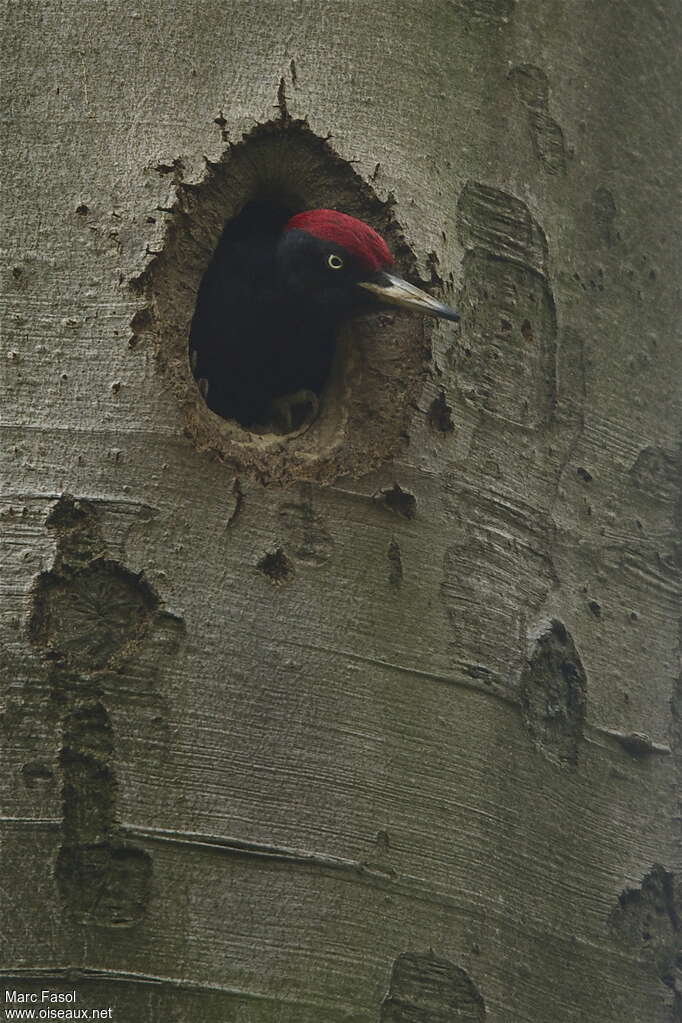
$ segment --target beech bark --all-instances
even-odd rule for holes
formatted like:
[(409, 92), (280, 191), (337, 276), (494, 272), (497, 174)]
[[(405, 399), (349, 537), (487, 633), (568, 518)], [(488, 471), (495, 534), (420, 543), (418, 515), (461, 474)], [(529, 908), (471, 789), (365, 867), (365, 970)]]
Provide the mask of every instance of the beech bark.
[[(116, 0), (6, 0), (3, 7), (5, 173), (3, 177), (3, 539), (1, 723), (2, 977), (5, 992), (77, 992), (76, 1009), (110, 1008), (119, 1021), (274, 1023), (668, 1023), (682, 1018), (675, 874), (680, 868), (680, 523), (679, 166), (679, 14), (671, 0), (601, 4), (547, 0), (310, 0), (127, 2)], [(289, 463), (285, 438), (271, 480), (265, 451), (257, 475), (194, 431), (162, 355), (174, 340), (152, 278), (175, 230), (204, 239), (220, 227), (220, 208), (182, 206), (246, 133), (284, 119), (323, 140), (372, 192), (415, 256), (414, 273), (462, 310), (462, 323), (433, 326), (429, 361), (400, 393), (386, 338), (406, 328), (400, 315), (372, 327), (385, 344), (375, 378), (390, 381), (401, 425), (390, 451), (356, 465), (366, 439), (360, 419), (340, 443), (353, 472), (316, 471), (313, 446)], [(189, 303), (197, 282), (176, 277)]]

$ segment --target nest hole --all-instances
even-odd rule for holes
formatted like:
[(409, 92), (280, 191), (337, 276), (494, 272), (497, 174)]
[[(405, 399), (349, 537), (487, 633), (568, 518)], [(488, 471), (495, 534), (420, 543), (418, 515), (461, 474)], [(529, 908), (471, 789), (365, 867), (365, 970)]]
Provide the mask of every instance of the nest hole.
[(417, 273), (415, 256), (406, 243), (391, 202), (382, 202), (367, 182), (304, 122), (283, 118), (256, 127), (238, 143), (230, 145), (219, 162), (209, 163), (203, 180), (196, 184), (180, 183), (163, 247), (134, 289), (144, 292), (146, 312), (133, 318), (132, 330), (154, 338), (158, 367), (171, 384), (182, 406), (186, 430), (200, 450), (213, 452), (237, 471), (254, 475), (265, 483), (303, 481), (329, 482), (341, 476), (364, 474), (394, 455), (406, 442), (409, 424), (427, 372), (432, 324), (424, 318), (387, 309), (352, 318), (332, 334), (316, 338), (314, 348), (302, 346), (274, 369), (266, 367), (260, 379), (244, 388), (221, 386), (221, 379), (238, 380), (240, 356), (251, 343), (247, 323), (230, 323), (225, 334), (224, 359), (206, 376), (199, 369), (204, 319), (212, 317), (211, 280), (218, 277), (225, 252), (235, 238), (252, 236), (254, 231), (277, 232), (295, 212), (318, 208), (336, 209), (367, 222), (383, 236), (394, 256), (397, 272), (422, 288), (428, 285)]

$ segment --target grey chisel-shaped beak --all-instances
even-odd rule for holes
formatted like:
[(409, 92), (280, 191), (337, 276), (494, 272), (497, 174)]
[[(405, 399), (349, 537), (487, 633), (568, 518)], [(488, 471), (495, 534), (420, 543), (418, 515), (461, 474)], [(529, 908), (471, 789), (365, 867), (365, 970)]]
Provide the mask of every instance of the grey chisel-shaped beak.
[(358, 286), (367, 289), (372, 293), (382, 302), (396, 305), (436, 317), (457, 322), (461, 316), (452, 308), (436, 300), (425, 292), (391, 273), (381, 272), (370, 280), (359, 282)]

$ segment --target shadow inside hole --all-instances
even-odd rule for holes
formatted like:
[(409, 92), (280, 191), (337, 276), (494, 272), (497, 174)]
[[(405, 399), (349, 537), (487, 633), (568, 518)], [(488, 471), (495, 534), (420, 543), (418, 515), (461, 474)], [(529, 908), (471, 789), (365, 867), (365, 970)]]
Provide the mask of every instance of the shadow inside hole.
[(304, 300), (299, 293), (285, 289), (278, 271), (277, 248), (284, 226), (297, 209), (268, 199), (258, 199), (248, 202), (235, 218), (227, 222), (200, 286), (190, 332), (189, 351), (191, 370), (208, 407), (216, 414), (254, 432), (288, 434), (309, 425), (318, 415), (321, 396), (330, 375), (336, 347), (336, 324), (322, 307)]

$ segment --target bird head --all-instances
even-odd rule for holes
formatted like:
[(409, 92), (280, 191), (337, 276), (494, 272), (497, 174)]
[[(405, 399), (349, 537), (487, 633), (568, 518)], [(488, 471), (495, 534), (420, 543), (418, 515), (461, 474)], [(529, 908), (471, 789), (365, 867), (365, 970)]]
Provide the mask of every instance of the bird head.
[(341, 212), (325, 209), (317, 209), (296, 214), (286, 224), (278, 245), (276, 255), (278, 279), (285, 292), (294, 299), (336, 314), (359, 311), (377, 302), (393, 304), (429, 315), (455, 321), (459, 320), (458, 313), (391, 272), (393, 257), (381, 236), (364, 222)]

